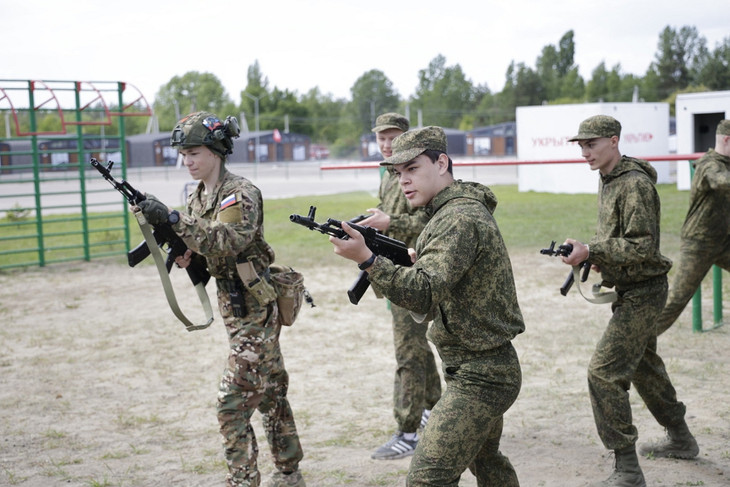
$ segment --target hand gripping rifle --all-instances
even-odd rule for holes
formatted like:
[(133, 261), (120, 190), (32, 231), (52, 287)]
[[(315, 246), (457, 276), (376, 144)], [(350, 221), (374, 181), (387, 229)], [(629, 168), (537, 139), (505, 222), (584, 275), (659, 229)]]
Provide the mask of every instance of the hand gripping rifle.
[[(356, 223), (366, 218), (363, 214), (347, 222), (349, 226), (363, 235), (367, 247), (376, 255), (387, 258), (397, 265), (412, 266), (407, 246), (401, 241), (388, 237), (371, 227), (359, 225)], [(305, 226), (311, 230), (345, 240), (350, 237), (342, 228), (341, 221), (330, 218), (323, 224), (317, 223), (315, 219), (316, 207), (311, 205), (307, 217), (295, 214), (290, 215), (290, 222)], [(350, 302), (356, 305), (364, 294), (370, 284), (367, 271), (361, 271), (357, 279), (347, 292)]]
[[(560, 289), (560, 293), (565, 297), (577, 278), (582, 282), (586, 282), (588, 278), (591, 268), (591, 263), (587, 260), (574, 267), (569, 273)], [(616, 292), (600, 292), (601, 284), (595, 284), (592, 290), (593, 298), (589, 298), (584, 295), (579, 284), (578, 288), (581, 295), (590, 302), (597, 304), (611, 302), (616, 299)], [(541, 254), (551, 256), (569, 256), (573, 249), (572, 244), (564, 244), (555, 249), (556, 241), (551, 241), (550, 247), (539, 250)]]
[[(198, 254), (194, 254), (190, 264), (186, 270), (197, 292), (207, 316), (207, 322), (201, 325), (195, 325), (188, 320), (179, 308), (168, 275), (177, 257), (184, 255), (188, 247), (167, 222), (151, 226), (146, 220), (141, 212), (136, 212), (135, 216), (142, 231), (145, 240), (127, 254), (129, 267), (133, 267), (152, 254), (157, 265), (161, 280), (170, 306), (173, 312), (189, 331), (207, 328), (213, 320), (212, 310), (205, 287), (211, 277), (207, 270), (205, 259)], [(118, 181), (110, 174), (114, 161), (109, 161), (105, 167), (96, 158), (91, 158), (90, 162), (114, 188), (122, 194), (132, 206), (146, 199), (145, 195), (133, 187), (126, 180)], [(162, 257), (159, 251), (151, 252), (155, 246), (168, 255), (166, 261), (162, 263)]]

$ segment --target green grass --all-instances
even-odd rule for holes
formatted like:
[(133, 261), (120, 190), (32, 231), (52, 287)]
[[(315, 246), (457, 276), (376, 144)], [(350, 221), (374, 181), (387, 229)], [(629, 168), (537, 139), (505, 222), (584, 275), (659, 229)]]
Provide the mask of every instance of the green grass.
[[(498, 199), (495, 216), (508, 249), (539, 250), (555, 240), (560, 243), (569, 237), (587, 240), (595, 233), (597, 213), (596, 194), (573, 195), (529, 192), (519, 192), (514, 184), (491, 187)], [(323, 222), (327, 218), (348, 219), (362, 213), (367, 208), (377, 205), (378, 200), (367, 193), (351, 193), (338, 195), (269, 200), (265, 202), (265, 235), (267, 240), (277, 252), (277, 261), (288, 262), (292, 260), (317, 262), (321, 259), (331, 257), (332, 249), (325, 236), (289, 222), (289, 214), (294, 213), (306, 215), (310, 205), (317, 206), (316, 221)], [(662, 204), (662, 252), (675, 255), (679, 252), (679, 233), (688, 207), (689, 195), (688, 191), (678, 191), (675, 185), (657, 185)]]
[[(554, 240), (561, 242), (568, 237), (586, 241), (593, 235), (596, 224), (596, 195), (590, 194), (573, 195), (529, 192), (520, 193), (515, 185), (491, 187), (499, 200), (495, 216), (508, 248), (519, 250), (539, 250)], [(348, 219), (365, 212), (365, 209), (377, 205), (378, 200), (366, 191), (335, 195), (298, 197), (265, 201), (265, 237), (277, 253), (277, 261), (294, 265), (307, 265), (331, 258), (333, 251), (325, 236), (289, 222), (289, 215), (293, 213), (306, 215), (311, 205), (317, 206), (316, 221), (322, 222), (329, 218)], [(44, 222), (44, 232), (53, 234), (45, 237), (44, 248), (55, 247), (46, 253), (46, 262), (83, 259), (80, 215), (55, 215)], [(680, 229), (687, 211), (689, 196), (688, 191), (678, 191), (674, 185), (660, 185), (657, 187), (662, 203), (662, 251), (671, 257), (678, 253)], [(24, 238), (0, 240), (0, 267), (26, 261), (38, 266), (37, 250), (11, 254), (5, 252), (37, 247), (36, 225), (28, 221), (11, 221), (7, 219), (0, 220), (0, 229), (4, 238), (17, 236)], [(89, 239), (92, 257), (116, 254), (123, 262), (124, 244), (113, 243), (124, 238), (122, 215), (118, 214), (91, 214)], [(132, 247), (144, 239), (132, 214), (128, 215)]]

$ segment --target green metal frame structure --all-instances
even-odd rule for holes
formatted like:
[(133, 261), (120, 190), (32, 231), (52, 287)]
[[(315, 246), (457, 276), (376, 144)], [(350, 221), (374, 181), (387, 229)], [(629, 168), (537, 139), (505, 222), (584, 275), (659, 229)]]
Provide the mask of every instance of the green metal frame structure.
[[(144, 98), (132, 84), (115, 81), (94, 81), (0, 80), (0, 115), (4, 115), (4, 137), (0, 135), (0, 270), (4, 269), (76, 260), (89, 260), (93, 258), (126, 253), (130, 247), (129, 210), (123, 198), (118, 198), (118, 211), (90, 214), (89, 209), (96, 206), (109, 208), (110, 201), (95, 204), (93, 194), (102, 190), (88, 190), (87, 171), (92, 169), (88, 160), (93, 156), (103, 160), (112, 146), (118, 159), (115, 169), (120, 171), (122, 179), (126, 177), (127, 161), (125, 118), (131, 116), (152, 116), (152, 111)], [(48, 200), (60, 197), (65, 204), (52, 204)], [(67, 201), (76, 198), (77, 202), (69, 205)]]

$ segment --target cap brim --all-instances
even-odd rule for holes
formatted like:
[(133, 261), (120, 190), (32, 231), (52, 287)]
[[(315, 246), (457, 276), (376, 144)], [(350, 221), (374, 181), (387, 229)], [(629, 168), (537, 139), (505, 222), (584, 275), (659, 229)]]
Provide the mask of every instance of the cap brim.
[(387, 125), (382, 125), (374, 127), (371, 131), (375, 133), (390, 129), (395, 129), (402, 130), (402, 127), (395, 125), (389, 124), (385, 124)]
[(389, 157), (380, 163), (381, 166), (392, 166), (405, 163), (410, 161), (414, 159), (427, 150), (426, 148), (412, 148), (407, 150), (400, 152)]
[(571, 142), (572, 142), (580, 140), (585, 140), (598, 138), (602, 138), (606, 137), (601, 135), (595, 134), (589, 134), (583, 133), (575, 136), (567, 140)]

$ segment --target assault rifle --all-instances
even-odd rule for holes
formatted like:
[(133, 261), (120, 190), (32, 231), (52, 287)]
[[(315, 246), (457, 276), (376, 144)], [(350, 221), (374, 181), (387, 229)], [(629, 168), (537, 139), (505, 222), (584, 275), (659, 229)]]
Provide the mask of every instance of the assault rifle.
[[(555, 249), (556, 241), (551, 241), (549, 248), (543, 249), (540, 250), (540, 254), (551, 256), (566, 256), (570, 255), (573, 249), (572, 244), (564, 244)], [(561, 295), (566, 296), (573, 284), (575, 279), (572, 269), (560, 289)], [(583, 271), (580, 278), (580, 282), (586, 282), (590, 273), (591, 265), (587, 260), (578, 265)]]
[[(188, 248), (184, 242), (174, 231), (169, 223), (154, 225), (152, 234), (157, 244), (167, 255), (165, 265), (169, 274), (176, 257), (183, 255)], [(133, 187), (126, 180), (118, 181), (110, 174), (114, 162), (110, 160), (105, 168), (97, 159), (91, 158), (90, 164), (97, 169), (108, 182), (124, 196), (131, 205), (135, 205), (146, 199), (145, 195)], [(201, 282), (205, 286), (211, 277), (207, 270), (205, 259), (195, 253), (190, 265), (185, 268), (194, 286)], [(129, 267), (134, 267), (150, 255), (151, 251), (146, 241), (142, 241), (138, 246), (127, 253)]]
[[(361, 215), (347, 222), (351, 228), (363, 234), (366, 246), (376, 255), (385, 257), (399, 265), (412, 266), (411, 260), (407, 247), (404, 242), (388, 237), (371, 227), (356, 224), (367, 216)], [(316, 207), (310, 205), (309, 214), (305, 216), (294, 214), (290, 215), (290, 222), (305, 226), (311, 230), (345, 240), (350, 237), (342, 228), (341, 221), (330, 218), (323, 224), (317, 223), (315, 219)], [(347, 292), (350, 302), (356, 305), (364, 294), (370, 284), (367, 271), (361, 271), (357, 279)]]

